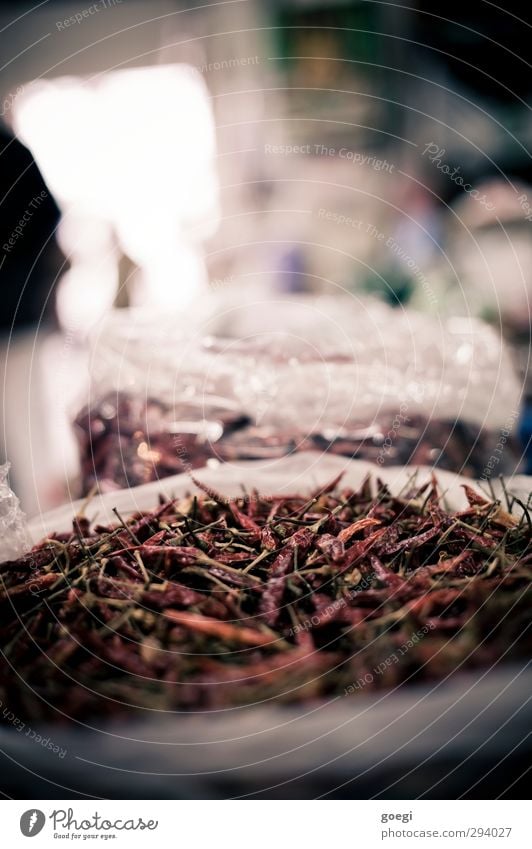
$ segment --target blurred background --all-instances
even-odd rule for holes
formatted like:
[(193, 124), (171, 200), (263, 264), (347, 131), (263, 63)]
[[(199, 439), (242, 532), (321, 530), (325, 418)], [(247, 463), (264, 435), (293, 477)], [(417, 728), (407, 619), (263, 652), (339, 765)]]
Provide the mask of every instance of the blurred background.
[[(532, 431), (529, 370), (532, 271), (531, 26), (520, 3), (508, 1), (501, 10), (489, 2), (399, 4), (369, 0), (226, 0), (216, 3), (126, 0), (22, 3), (5, 1), (0, 8), (1, 196), (0, 305), (2, 422), (0, 426), (0, 461), (10, 460), (12, 483), (30, 515), (88, 491), (95, 482), (105, 488), (128, 485), (204, 463), (275, 457), (301, 446), (399, 463), (434, 462), (478, 477), (503, 472), (501, 433), (507, 472), (532, 469), (527, 451)], [(314, 353), (328, 368), (327, 381), (358, 404), (356, 415), (328, 407), (324, 425), (310, 395), (298, 395), (299, 434), (289, 402), (295, 387), (312, 386)], [(407, 394), (409, 427), (393, 430), (393, 448), (384, 451), (387, 423)], [(414, 365), (414, 384), (388, 388)], [(447, 341), (436, 357), (432, 347), (438, 334)], [(376, 332), (385, 340), (380, 351), (371, 346)], [(324, 332), (316, 313), (337, 329)], [(378, 372), (383, 359), (398, 372)]]

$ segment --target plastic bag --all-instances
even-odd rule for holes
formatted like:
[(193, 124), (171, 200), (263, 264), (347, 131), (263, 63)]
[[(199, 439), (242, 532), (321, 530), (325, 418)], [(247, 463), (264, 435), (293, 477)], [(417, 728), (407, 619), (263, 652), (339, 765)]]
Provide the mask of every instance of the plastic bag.
[(19, 557), (31, 547), (31, 541), (26, 525), (25, 514), (21, 511), (19, 500), (10, 488), (8, 481), (8, 476), (10, 464), (0, 465), (0, 562)]
[(87, 493), (96, 482), (102, 491), (141, 484), (147, 481), (203, 466), (212, 455), (214, 447), (222, 435), (248, 423), (249, 419), (242, 412), (232, 388), (232, 380), (222, 359), (215, 357), (202, 340), (204, 312), (198, 308), (196, 314), (192, 307), (185, 317), (153, 315), (135, 310), (119, 310), (107, 317), (93, 345), (90, 364), (91, 384), (88, 397), (75, 419), (74, 426), (80, 450), (82, 491)]
[(251, 293), (241, 303), (224, 294), (182, 316), (152, 317), (124, 311), (109, 318), (93, 349), (91, 398), (75, 420), (82, 461), (83, 492), (96, 483), (103, 490), (139, 484), (214, 462), (254, 459), (268, 460), (303, 450), (320, 450), (388, 465), (428, 464), (479, 477), (500, 441), (501, 429), (506, 433), (497, 472), (513, 472), (516, 462), (511, 435), (519, 404), (519, 388), (509, 357), (495, 331), (480, 321), (453, 319), (445, 323), (414, 312), (394, 310), (377, 302), (346, 297), (261, 298)]
[(251, 413), (262, 407), (261, 423), (282, 425), (299, 423), (304, 409), (307, 430), (323, 427), (339, 427), (350, 421), (369, 422), (382, 410), (397, 411), (401, 404), (407, 403), (410, 414), (435, 419), (460, 420), (481, 428), (496, 429), (503, 427), (510, 411), (519, 407), (520, 390), (508, 352), (499, 336), (489, 325), (474, 319), (452, 318), (443, 322), (415, 311), (393, 309), (379, 302), (339, 296), (285, 300), (240, 306), (230, 325), (235, 338), (214, 340), (210, 346), (233, 363), (238, 397), (246, 410)]

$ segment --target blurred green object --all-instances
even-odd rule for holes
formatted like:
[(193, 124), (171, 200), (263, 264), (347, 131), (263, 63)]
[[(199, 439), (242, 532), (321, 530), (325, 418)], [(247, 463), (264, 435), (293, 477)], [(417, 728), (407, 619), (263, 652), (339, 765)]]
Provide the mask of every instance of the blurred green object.
[(385, 269), (381, 269), (380, 274), (378, 271), (368, 272), (366, 276), (360, 281), (357, 288), (364, 293), (378, 298), (393, 308), (405, 305), (410, 301), (414, 292), (416, 284), (412, 277), (406, 274), (395, 266)]
[(383, 69), (387, 61), (382, 33), (381, 11), (376, 4), (353, 2), (320, 2), (304, 3), (282, 0), (271, 7), (272, 39), (278, 71), (283, 78), (283, 98), (286, 114), (294, 124), (288, 128), (292, 138), (316, 144), (382, 147), (386, 139), (379, 133), (372, 128), (384, 128), (393, 108), (388, 104), (385, 110), (379, 96), (384, 95)]
[(320, 55), (360, 62), (375, 63), (382, 52), (382, 39), (379, 33), (379, 16), (374, 4), (355, 2), (343, 2), (332, 3), (325, 1), (306, 6), (290, 3), (280, 4), (275, 15), (278, 25), (275, 31), (279, 51), (278, 55), (286, 60), (298, 61), (302, 54), (308, 55), (309, 51), (301, 51), (305, 45), (314, 46), (318, 36), (334, 46), (334, 52)]

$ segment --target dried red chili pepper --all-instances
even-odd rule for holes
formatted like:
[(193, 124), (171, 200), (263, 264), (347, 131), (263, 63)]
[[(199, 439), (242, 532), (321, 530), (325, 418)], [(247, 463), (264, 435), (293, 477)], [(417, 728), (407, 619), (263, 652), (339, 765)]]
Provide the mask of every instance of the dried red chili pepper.
[[(469, 509), (449, 514), (440, 505), (434, 481), (396, 498), (380, 483), (374, 498), (367, 479), (359, 490), (335, 490), (338, 480), (315, 490), (311, 497), (298, 495), (230, 500), (202, 485), (203, 494), (180, 501), (162, 501), (153, 511), (92, 528), (78, 517), (70, 534), (57, 534), (17, 560), (0, 565), (0, 641), (6, 661), (0, 667), (0, 697), (22, 716), (52, 718), (55, 708), (82, 719), (98, 714), (113, 715), (133, 708), (214, 709), (273, 697), (293, 701), (355, 690), (353, 683), (366, 676), (368, 689), (400, 683), (415, 666), (418, 678), (446, 675), (459, 663), (462, 668), (508, 656), (529, 655), (532, 645), (532, 530), (530, 524), (466, 487)], [(385, 662), (395, 651), (398, 659), (391, 672)]]

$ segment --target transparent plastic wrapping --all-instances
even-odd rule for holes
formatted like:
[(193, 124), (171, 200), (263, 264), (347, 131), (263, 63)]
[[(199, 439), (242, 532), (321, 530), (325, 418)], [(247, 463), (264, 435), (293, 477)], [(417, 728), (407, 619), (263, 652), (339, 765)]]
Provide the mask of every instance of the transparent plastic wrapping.
[(308, 430), (328, 426), (337, 427), (351, 421), (369, 422), (382, 411), (397, 412), (402, 404), (408, 406), (409, 413), (431, 419), (461, 420), (477, 427), (496, 430), (503, 427), (510, 411), (519, 405), (519, 387), (509, 355), (497, 333), (489, 325), (474, 319), (453, 318), (444, 322), (410, 310), (393, 309), (377, 302), (345, 297), (328, 298), (286, 302), (282, 301), (242, 307), (238, 312), (240, 320), (232, 324), (236, 338), (211, 340), (210, 347), (232, 363), (239, 397), (247, 411), (259, 412), (263, 424), (298, 425), (304, 410)]
[(31, 539), (27, 530), (25, 515), (20, 508), (19, 500), (9, 486), (8, 477), (10, 463), (0, 465), (0, 562), (19, 557), (31, 546)]
[(184, 316), (152, 317), (129, 312), (110, 317), (96, 341), (91, 362), (92, 384), (89, 398), (75, 423), (81, 454), (82, 488), (85, 493), (96, 483), (103, 490), (139, 484), (214, 462), (260, 459), (265, 461), (303, 450), (320, 450), (371, 461), (381, 466), (419, 464), (433, 465), (479, 477), (505, 434), (496, 472), (511, 473), (517, 467), (511, 432), (517, 419), (520, 391), (508, 353), (494, 330), (477, 320), (453, 319), (445, 323), (407, 310), (397, 311), (376, 302), (336, 297), (247, 300), (237, 305), (224, 295)]

